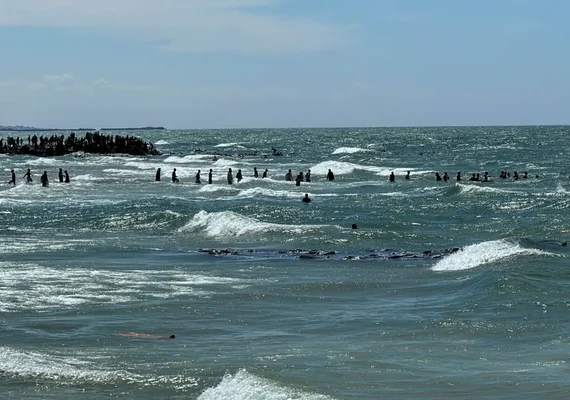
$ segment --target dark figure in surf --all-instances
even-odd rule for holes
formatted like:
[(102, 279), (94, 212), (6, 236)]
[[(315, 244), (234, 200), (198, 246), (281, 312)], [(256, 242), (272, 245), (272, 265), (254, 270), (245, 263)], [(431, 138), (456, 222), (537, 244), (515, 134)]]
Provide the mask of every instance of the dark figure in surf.
[(264, 169), (266, 170), (263, 172), (262, 178), (267, 178), (268, 176), (268, 169)]
[(516, 182), (519, 178), (519, 176), (517, 171), (514, 171), (513, 176), (513, 178)]
[(22, 177), (25, 178), (26, 178), (26, 183), (31, 183), (33, 181), (30, 168), (28, 168), (26, 174)]
[(285, 180), (287, 181), (291, 181), (293, 180), (292, 173), (291, 169), (289, 169), (285, 176)]
[(59, 168), (58, 176), (59, 178), (59, 182), (62, 183), (64, 182), (64, 177), (62, 168)]
[(470, 179), (468, 180), (471, 181), (477, 181), (476, 174), (473, 173)]
[(310, 176), (311, 172), (310, 169), (308, 169), (305, 175), (305, 182), (311, 182), (311, 178)]
[(201, 171), (199, 169), (197, 173), (195, 176), (195, 183), (197, 184), (201, 184), (201, 180), (200, 175)]
[(443, 179), (444, 182), (448, 182), (450, 178), (447, 172), (444, 172)]
[(410, 180), (410, 171), (407, 171), (407, 173), (405, 177), (406, 180)]
[(209, 169), (208, 178), (208, 184), (212, 184), (213, 180), (212, 177), (213, 179), (213, 173), (212, 169)]
[(14, 169), (12, 169), (11, 172), (11, 179), (8, 183), (9, 185), (12, 184), (15, 186), (16, 186), (16, 175)]
[(438, 173), (440, 172), (436, 172), (436, 181), (442, 181), (442, 178), (440, 174)]
[(334, 174), (331, 169), (328, 169), (327, 178), (327, 180), (332, 181), (335, 179)]
[(488, 172), (485, 172), (484, 174), (483, 181), (485, 182), (489, 182)]
[(228, 169), (227, 178), (227, 183), (230, 185), (234, 184), (233, 183), (233, 178), (232, 169), (230, 168)]
[(40, 180), (43, 187), (47, 187), (49, 184), (48, 176), (47, 175), (47, 171), (44, 171), (44, 172), (41, 177)]
[(304, 194), (306, 195), (302, 198), (302, 202), (308, 203), (312, 201), (308, 194)]
[(243, 176), (241, 170), (242, 169), (238, 169), (238, 171), (236, 175), (236, 180), (237, 178), (238, 184), (243, 178)]
[(391, 182), (395, 182), (395, 175), (393, 171), (390, 173), (389, 180)]
[(254, 167), (254, 178), (258, 178), (259, 177), (258, 172), (256, 167)]
[(461, 174), (460, 170), (457, 174), (456, 179), (458, 182), (462, 180)]
[(528, 173), (529, 172), (525, 171), (523, 177), (523, 179), (528, 179)]
[(177, 178), (176, 169), (177, 168), (174, 168), (172, 174), (172, 182), (175, 183), (179, 183), (179, 179)]
[(300, 183), (304, 181), (304, 179), (303, 172), (301, 172), (296, 176), (295, 183), (296, 181), (296, 186), (300, 186)]
[(155, 181), (161, 181), (161, 168), (158, 168), (156, 172), (155, 179)]
[(70, 178), (67, 170), (64, 171), (65, 178), (64, 182), (66, 183), (70, 183)]

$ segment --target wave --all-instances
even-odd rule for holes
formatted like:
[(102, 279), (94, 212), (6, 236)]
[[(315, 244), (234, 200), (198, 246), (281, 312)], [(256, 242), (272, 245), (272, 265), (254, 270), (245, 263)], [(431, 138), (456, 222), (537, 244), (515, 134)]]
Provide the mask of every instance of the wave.
[(520, 256), (531, 255), (550, 255), (550, 253), (545, 252), (535, 249), (524, 248), (517, 244), (504, 240), (498, 240), (494, 241), (488, 241), (468, 246), (461, 249), (457, 252), (447, 256), (436, 263), (432, 268), (433, 271), (457, 271), (466, 270), (493, 263), (503, 261)]
[(273, 232), (290, 233), (295, 233), (299, 234), (319, 228), (319, 226), (309, 225), (288, 225), (263, 222), (251, 217), (247, 217), (231, 211), (209, 213), (205, 211), (200, 211), (183, 227), (179, 231), (203, 232), (210, 237), (236, 237), (248, 235)]
[(281, 386), (274, 382), (251, 374), (244, 370), (240, 370), (234, 375), (226, 375), (222, 380), (218, 386), (205, 390), (198, 398), (198, 400), (278, 400), (286, 399), (295, 400), (332, 400), (332, 398), (324, 395), (316, 394), (294, 389)]
[(237, 195), (237, 197), (244, 198), (267, 197), (275, 197), (296, 198), (300, 198), (300, 192), (295, 192), (279, 190), (275, 190), (267, 189), (259, 187), (252, 188), (240, 191)]
[(216, 148), (223, 148), (235, 146), (239, 145), (239, 143), (237, 142), (233, 142), (231, 143), (223, 143), (213, 146)]
[(488, 183), (483, 183), (482, 185), (478, 184), (466, 184), (456, 183), (452, 190), (457, 192), (459, 194), (471, 194), (494, 193), (519, 193), (519, 192), (497, 188), (495, 187), (488, 186), (487, 187)]
[(187, 155), (182, 157), (176, 156), (170, 156), (166, 158), (166, 159), (162, 161), (166, 164), (170, 163), (175, 164), (194, 163), (198, 162), (202, 162), (202, 160), (207, 159), (211, 160), (213, 157), (213, 155), (203, 154), (197, 154), (195, 155)]
[(333, 151), (332, 154), (351, 154), (359, 152), (367, 152), (371, 150), (367, 149), (364, 149), (356, 147), (340, 147)]
[(170, 143), (164, 140), (160, 140), (154, 143), (156, 145), (169, 145)]
[(422, 174), (430, 172), (431, 171), (416, 171), (411, 168), (395, 168), (372, 166), (338, 161), (328, 160), (315, 165), (310, 168), (313, 175), (326, 175), (329, 169), (331, 169), (335, 175), (344, 175), (352, 173), (356, 170), (359, 170), (371, 172), (379, 176), (389, 176), (393, 172), (398, 176), (403, 176), (409, 171)]

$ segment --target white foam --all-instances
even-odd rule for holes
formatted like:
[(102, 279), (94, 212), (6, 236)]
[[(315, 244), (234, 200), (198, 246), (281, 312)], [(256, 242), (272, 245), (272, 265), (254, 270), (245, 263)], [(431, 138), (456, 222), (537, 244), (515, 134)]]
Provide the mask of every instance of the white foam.
[(460, 189), (460, 193), (465, 194), (489, 193), (517, 193), (519, 192), (506, 190), (490, 186), (488, 183), (480, 184), (474, 183), (476, 184), (467, 184), (455, 183)]
[(164, 161), (164, 163), (180, 164), (191, 163), (202, 162), (202, 160), (207, 159), (213, 159), (213, 155), (203, 154), (197, 154), (193, 155), (188, 155), (183, 157), (175, 156), (171, 156), (167, 157)]
[(351, 154), (359, 152), (367, 152), (371, 150), (367, 149), (364, 149), (356, 147), (340, 147), (333, 151), (332, 154)]
[(174, 386), (177, 390), (184, 390), (197, 386), (197, 379), (180, 375), (168, 376), (144, 375), (126, 371), (133, 369), (133, 365), (120, 365), (113, 368), (103, 369), (100, 365), (109, 363), (109, 357), (104, 354), (100, 356), (93, 354), (84, 355), (84, 359), (80, 359), (75, 356), (71, 357), (64, 352), (57, 352), (53, 354), (48, 354), (35, 351), (21, 350), (9, 347), (0, 347), (0, 362), (3, 374), (14, 375), (26, 379), (55, 381), (58, 385), (97, 384), (115, 385), (119, 383), (138, 384), (145, 386), (162, 386), (166, 384)]
[(503, 261), (519, 256), (530, 255), (542, 255), (551, 254), (539, 250), (524, 248), (514, 243), (509, 242), (505, 240), (498, 240), (494, 241), (488, 241), (468, 246), (463, 248), (457, 252), (449, 255), (437, 262), (431, 269), (435, 271), (457, 271), (470, 269), (485, 265)]
[(216, 286), (226, 286), (234, 288), (242, 288), (251, 285), (250, 280), (217, 276), (197, 274), (179, 270), (97, 270), (73, 267), (60, 268), (44, 267), (34, 264), (0, 262), (0, 312), (17, 312), (23, 310), (42, 312), (54, 309), (73, 308), (81, 304), (118, 304), (144, 300), (155, 294), (163, 298), (190, 297), (207, 297), (213, 293), (204, 287)]
[(229, 211), (210, 213), (204, 211), (200, 211), (183, 227), (178, 230), (182, 232), (186, 231), (203, 232), (208, 236), (217, 238), (224, 237), (236, 237), (260, 233), (275, 232), (303, 233), (318, 228), (318, 226), (302, 225), (286, 225), (263, 222), (251, 217), (246, 217), (235, 212)]
[(240, 143), (234, 142), (230, 143), (225, 143), (219, 144), (213, 147), (219, 148), (223, 148), (235, 146), (239, 144)]
[(295, 192), (280, 190), (273, 190), (259, 187), (250, 188), (245, 190), (240, 191), (237, 195), (237, 197), (245, 198), (266, 197), (296, 198), (300, 198), (299, 192)]
[(169, 145), (170, 143), (164, 140), (160, 140), (154, 143), (156, 145)]
[(244, 370), (240, 370), (234, 375), (226, 375), (222, 380), (218, 386), (205, 390), (198, 398), (198, 400), (333, 400), (330, 397), (297, 390), (281, 386), (274, 382), (251, 374)]
[(404, 175), (408, 170), (413, 171), (413, 169), (407, 168), (393, 168), (373, 166), (364, 165), (347, 162), (336, 161), (328, 160), (320, 163), (310, 168), (313, 175), (326, 175), (330, 168), (335, 175), (344, 175), (353, 173), (355, 170), (359, 170), (371, 172), (379, 176), (389, 176), (393, 172), (397, 175)]

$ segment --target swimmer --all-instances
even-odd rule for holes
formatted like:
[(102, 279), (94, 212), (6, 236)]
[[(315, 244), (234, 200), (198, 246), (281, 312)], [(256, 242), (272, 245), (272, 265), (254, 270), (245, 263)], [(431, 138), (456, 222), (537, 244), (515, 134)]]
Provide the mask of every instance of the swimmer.
[(9, 185), (12, 184), (15, 186), (16, 186), (16, 177), (14, 169), (12, 169), (11, 172), (11, 179), (8, 183)]
[(311, 171), (312, 170), (308, 169), (305, 175), (305, 182), (311, 182), (311, 176), (310, 178)]
[(66, 183), (70, 183), (70, 178), (67, 170), (64, 171), (65, 178), (64, 182)]
[(258, 178), (259, 177), (258, 172), (256, 167), (254, 167), (254, 176), (253, 174), (254, 178)]
[(390, 173), (389, 180), (391, 182), (395, 182), (395, 175), (393, 171)]
[(289, 169), (285, 176), (285, 180), (287, 181), (291, 181), (293, 180), (292, 176), (292, 172), (291, 169)]
[(232, 169), (230, 168), (228, 169), (227, 178), (227, 183), (230, 185), (234, 184), (233, 183), (233, 178)]
[(328, 169), (327, 178), (327, 180), (332, 181), (335, 179), (334, 174), (331, 169)]
[(457, 174), (456, 179), (458, 182), (462, 180), (461, 176), (461, 172), (459, 171)]
[(238, 171), (236, 175), (236, 180), (237, 178), (238, 184), (243, 178), (243, 176), (241, 170), (242, 169), (238, 169)]
[(405, 177), (406, 180), (410, 180), (410, 171), (407, 171), (407, 173)]
[(176, 335), (165, 336), (148, 334), (144, 333), (134, 332), (123, 332), (119, 333), (115, 333), (112, 335), (118, 336), (131, 337), (147, 339), (174, 339)]
[(308, 194), (304, 194), (306, 195), (302, 198), (302, 202), (306, 203), (310, 203), (312, 201)]
[(300, 186), (300, 183), (304, 181), (304, 179), (303, 172), (301, 172), (296, 176), (295, 183), (296, 181), (296, 186)]
[(41, 182), (43, 187), (47, 187), (49, 184), (48, 176), (47, 175), (47, 170), (46, 172), (45, 170), (40, 179)]
[(155, 181), (161, 181), (161, 168), (158, 168), (156, 172), (155, 179)]
[(262, 178), (267, 178), (268, 176), (268, 169), (264, 169), (266, 170), (263, 172)]

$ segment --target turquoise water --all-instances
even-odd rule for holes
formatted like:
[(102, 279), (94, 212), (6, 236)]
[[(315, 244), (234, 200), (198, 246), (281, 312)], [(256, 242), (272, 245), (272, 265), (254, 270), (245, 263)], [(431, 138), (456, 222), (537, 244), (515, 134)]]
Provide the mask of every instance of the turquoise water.
[[(10, 169), (17, 169), (18, 186), (0, 186), (0, 397), (19, 399), (90, 399), (113, 398), (154, 399), (439, 399), (443, 398), (560, 399), (568, 392), (570, 313), (567, 234), (570, 202), (570, 159), (567, 142), (570, 127), (383, 128), (174, 131), (140, 131), (140, 136), (155, 143), (165, 154), (159, 157), (76, 155), (47, 159), (0, 156), (0, 171), (8, 182)], [(297, 187), (283, 178), (289, 168), (294, 174), (311, 168), (312, 182)], [(467, 178), (473, 173), (488, 171), (493, 182), (454, 181), (458, 170)], [(500, 170), (529, 172), (529, 180), (498, 179)], [(229, 187), (226, 182), (226, 169), (243, 170), (244, 180)], [(170, 340), (118, 336), (124, 331), (177, 337)], [(199, 168), (205, 183), (210, 167), (214, 172), (214, 185), (196, 185), (193, 177)], [(70, 171), (71, 184), (55, 182), (60, 167)], [(269, 170), (269, 179), (253, 179), (253, 167)], [(32, 168), (35, 184), (25, 185), (22, 178), (26, 168)], [(47, 169), (51, 186), (42, 189), (38, 177)], [(449, 172), (451, 182), (435, 182), (435, 172)], [(177, 167), (180, 184), (170, 183), (170, 172)], [(153, 181), (157, 167), (163, 168), (163, 181)], [(329, 168), (337, 175), (334, 182), (324, 179)], [(314, 201), (308, 205), (300, 201), (306, 192)], [(284, 153), (282, 157), (271, 156), (271, 146)], [(392, 170), (397, 175), (394, 184), (387, 179)], [(0, 131), (0, 138), (16, 134)]]

